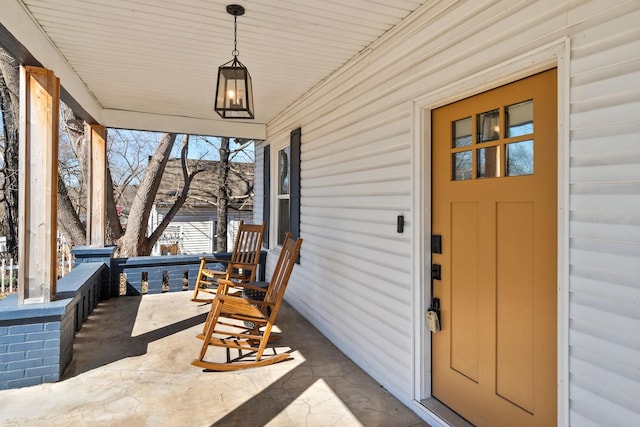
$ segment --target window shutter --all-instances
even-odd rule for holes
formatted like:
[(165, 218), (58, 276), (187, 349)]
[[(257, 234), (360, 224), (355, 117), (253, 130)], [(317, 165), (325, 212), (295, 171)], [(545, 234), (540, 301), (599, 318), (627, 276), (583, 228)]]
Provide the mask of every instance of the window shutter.
[(266, 145), (263, 150), (263, 204), (262, 219), (266, 224), (263, 241), (263, 245), (267, 250), (269, 247), (269, 234), (270, 212), (270, 150), (270, 146)]
[(292, 235), (292, 238), (296, 239), (300, 237), (300, 214), (301, 188), (301, 128), (297, 128), (291, 132), (290, 137), (290, 217), (289, 229)]

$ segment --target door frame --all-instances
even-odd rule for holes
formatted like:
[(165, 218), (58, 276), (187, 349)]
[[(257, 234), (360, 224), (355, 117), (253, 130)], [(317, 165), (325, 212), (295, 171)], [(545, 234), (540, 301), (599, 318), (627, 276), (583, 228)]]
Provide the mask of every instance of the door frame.
[(431, 397), (431, 333), (426, 329), (425, 314), (431, 299), (430, 273), (431, 259), (430, 240), (425, 237), (431, 235), (431, 110), (518, 80), (552, 68), (557, 68), (558, 90), (557, 186), (558, 190), (557, 217), (557, 315), (557, 413), (558, 425), (568, 425), (569, 415), (568, 370), (569, 292), (568, 288), (569, 278), (569, 225), (568, 205), (569, 201), (569, 139), (570, 40), (567, 36), (465, 77), (413, 100), (412, 111), (412, 223), (417, 225), (412, 234), (413, 344), (412, 370), (413, 386), (412, 394), (416, 412), (421, 413), (425, 419), (433, 425), (447, 425), (443, 419), (419, 402)]

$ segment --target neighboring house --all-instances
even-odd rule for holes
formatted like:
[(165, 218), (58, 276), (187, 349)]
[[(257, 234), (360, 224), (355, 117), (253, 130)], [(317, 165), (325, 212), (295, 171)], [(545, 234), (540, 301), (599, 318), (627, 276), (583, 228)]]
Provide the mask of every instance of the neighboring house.
[[(152, 255), (161, 255), (169, 253), (196, 254), (213, 252), (217, 218), (217, 189), (219, 185), (218, 161), (200, 160), (190, 162), (190, 169), (203, 168), (202, 172), (198, 173), (192, 182), (187, 200), (173, 219), (153, 249)], [(239, 220), (253, 221), (253, 173), (254, 165), (250, 163), (237, 163), (233, 162), (229, 176), (231, 196), (228, 213), (228, 248), (232, 246), (234, 231)], [(155, 201), (149, 223), (150, 230), (154, 229), (171, 207), (175, 199), (182, 189), (183, 181), (180, 159), (169, 159)]]
[[(560, 1), (434, 3), (423, 7), (273, 120), (266, 141), (256, 148), (256, 194), (269, 193), (256, 199), (255, 221), (269, 220), (272, 252), (277, 254), (280, 237), (288, 228), (304, 238), (300, 264), (294, 269), (286, 300), (391, 393), (434, 423), (446, 415), (435, 397), (473, 422), (486, 425), (640, 426), (640, 90), (640, 1)], [(424, 319), (434, 297), (439, 298), (442, 332), (430, 333)], [(293, 170), (300, 167), (300, 200), (294, 202)]]

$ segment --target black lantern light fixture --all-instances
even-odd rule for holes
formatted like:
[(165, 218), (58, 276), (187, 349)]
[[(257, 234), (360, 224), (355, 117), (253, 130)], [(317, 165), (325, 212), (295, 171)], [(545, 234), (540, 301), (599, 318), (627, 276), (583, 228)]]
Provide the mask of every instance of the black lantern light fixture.
[(248, 70), (238, 59), (239, 52), (237, 49), (237, 17), (243, 15), (245, 11), (242, 6), (233, 4), (226, 7), (227, 12), (234, 16), (234, 50), (232, 51), (233, 59), (219, 67), (218, 72), (218, 79), (216, 91), (215, 111), (224, 119), (254, 119), (254, 107), (252, 89), (252, 81)]

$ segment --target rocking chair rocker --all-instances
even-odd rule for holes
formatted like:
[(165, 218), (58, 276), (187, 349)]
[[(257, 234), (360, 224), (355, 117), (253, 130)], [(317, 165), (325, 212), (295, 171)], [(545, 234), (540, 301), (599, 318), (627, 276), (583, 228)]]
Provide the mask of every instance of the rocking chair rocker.
[[(276, 354), (263, 358), (293, 267), (299, 255), (302, 239), (293, 240), (287, 232), (271, 281), (266, 289), (243, 282), (243, 288), (264, 294), (264, 300), (250, 299), (226, 294), (227, 286), (233, 286), (233, 282), (221, 278), (218, 292), (213, 300), (205, 325), (203, 334), (198, 336), (203, 342), (199, 358), (193, 361), (192, 365), (215, 371), (230, 371), (272, 364), (289, 358), (289, 353)], [(209, 346), (226, 347), (227, 362), (211, 362), (204, 359)], [(230, 349), (252, 352), (246, 357), (255, 355), (252, 360), (238, 362), (241, 358), (230, 360)]]

